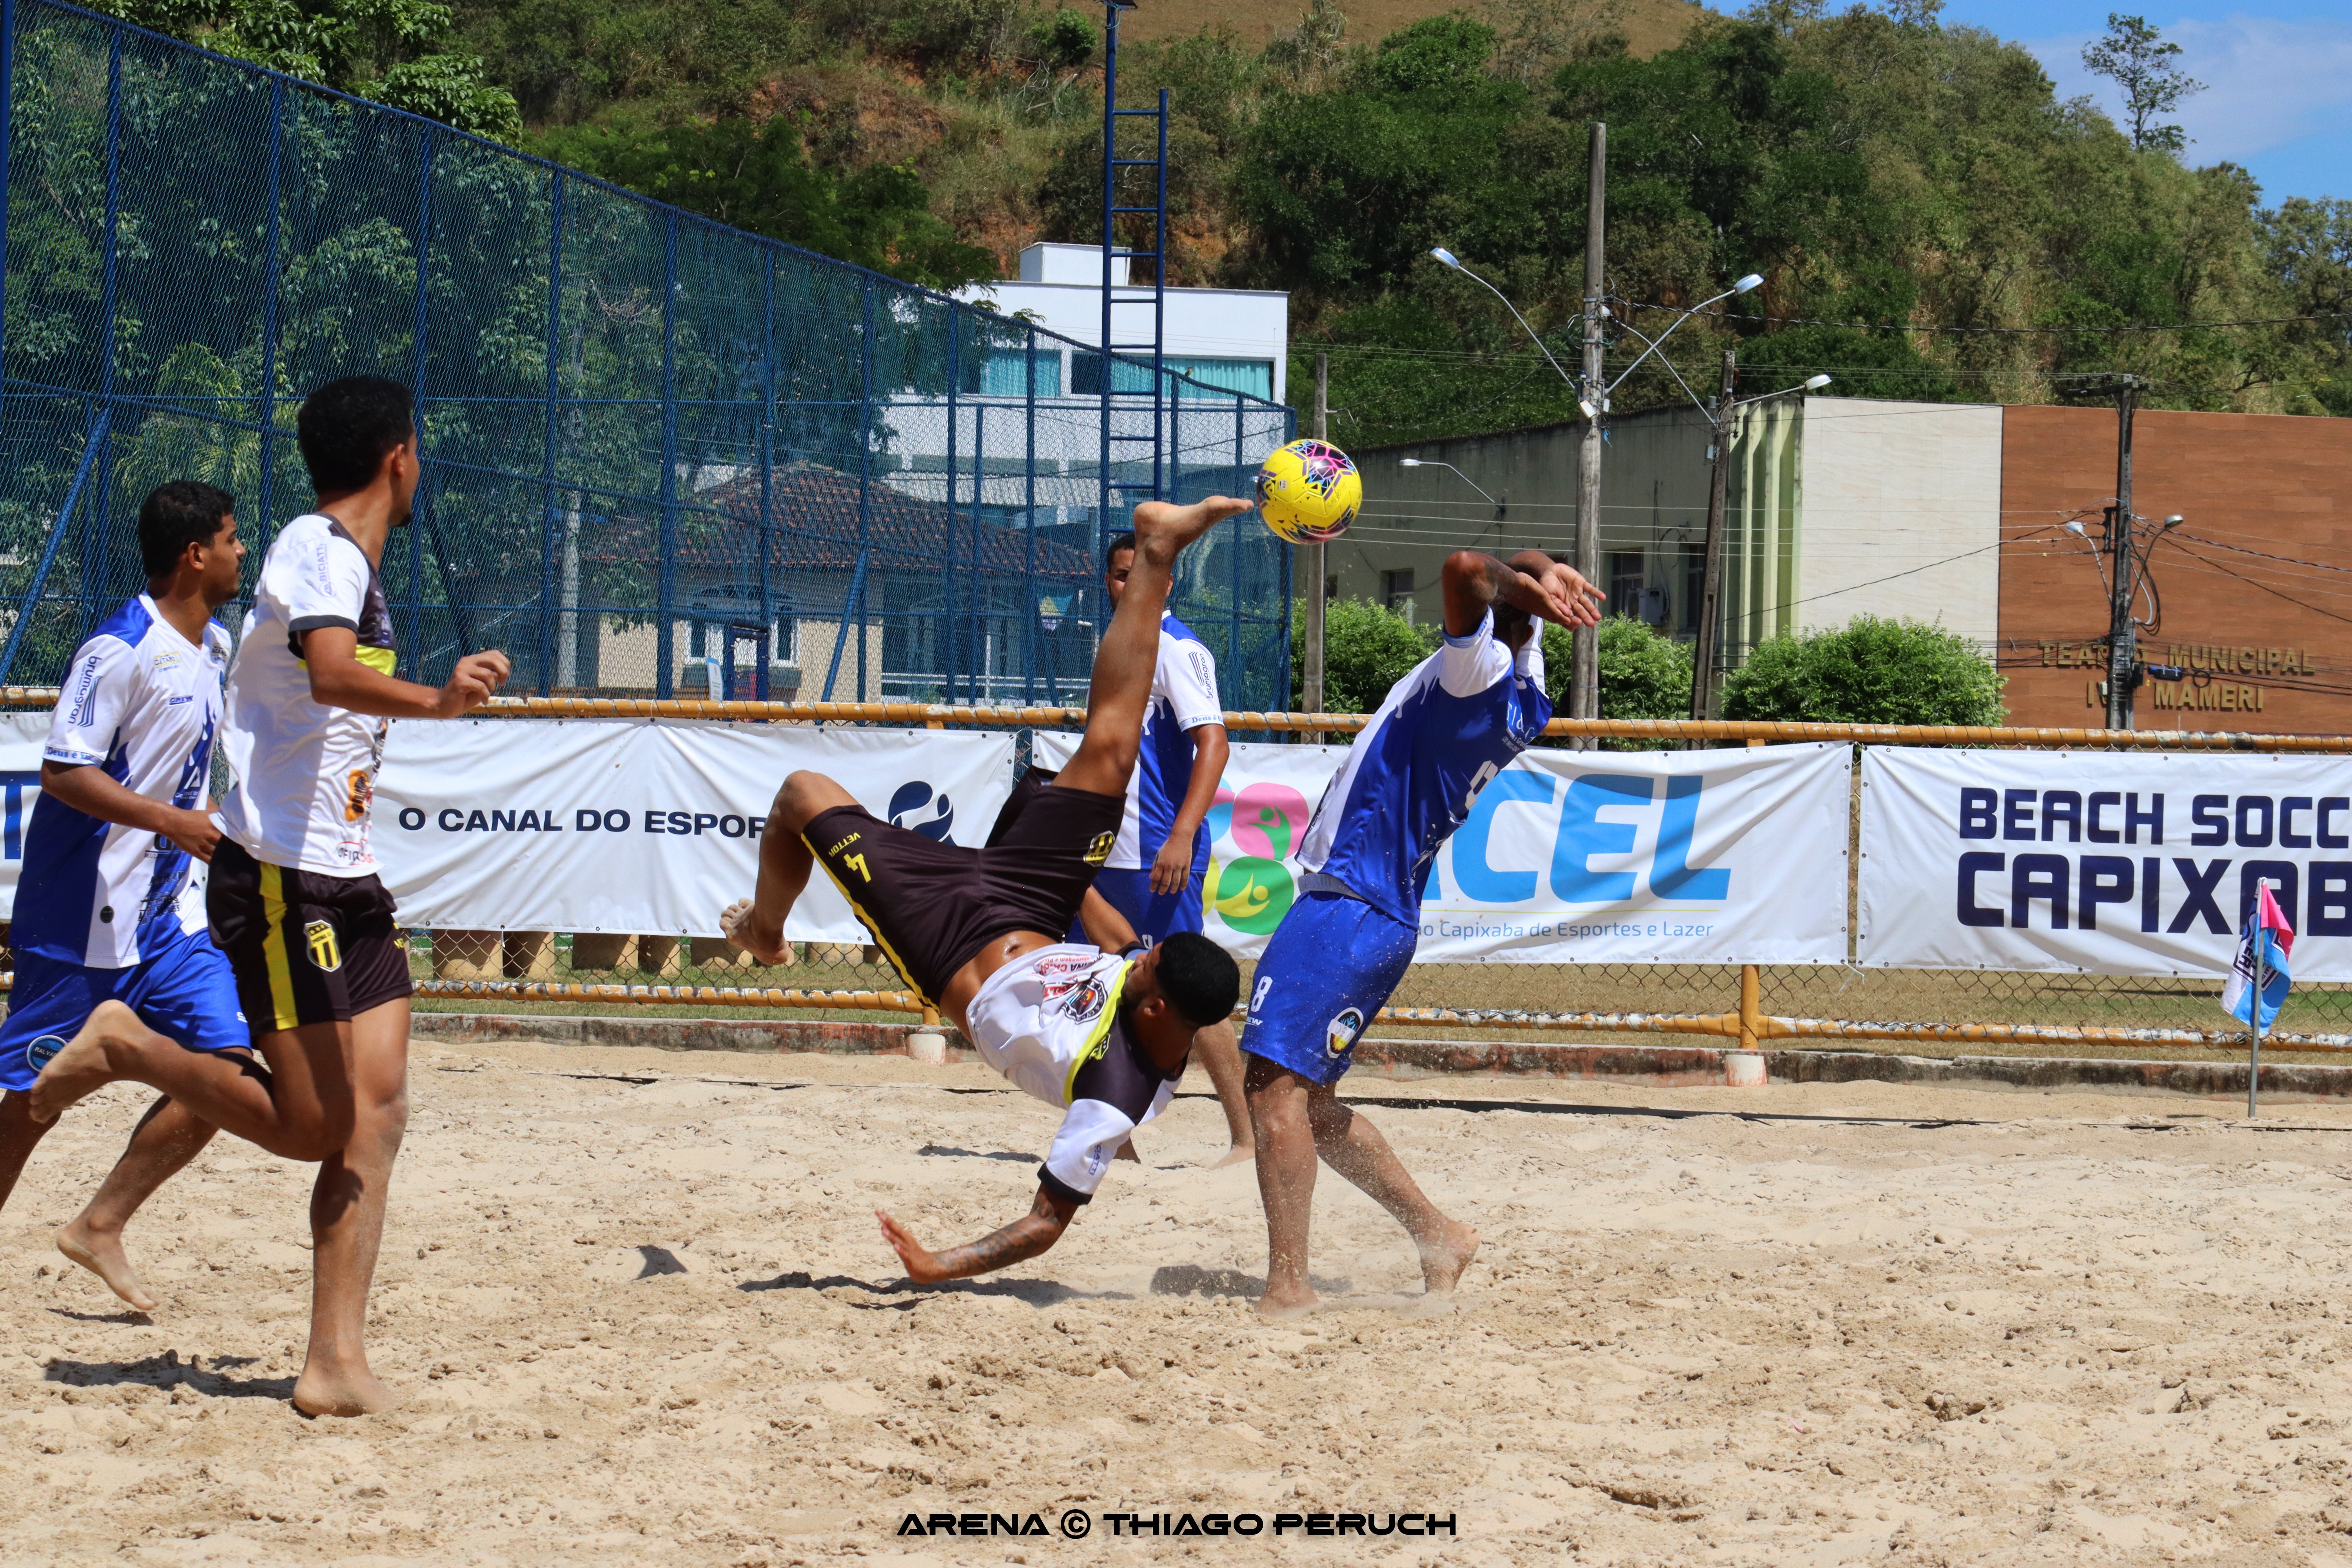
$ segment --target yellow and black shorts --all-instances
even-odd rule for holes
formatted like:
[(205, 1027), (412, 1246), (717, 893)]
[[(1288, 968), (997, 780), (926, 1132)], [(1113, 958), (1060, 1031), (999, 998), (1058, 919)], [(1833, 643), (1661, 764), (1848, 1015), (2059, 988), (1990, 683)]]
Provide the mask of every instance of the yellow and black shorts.
[(1040, 784), (1017, 789), (985, 847), (961, 847), (881, 820), (859, 805), (834, 807), (813, 817), (802, 837), (899, 973), (926, 1003), (934, 1003), (957, 972), (995, 937), (1026, 930), (1063, 942), (1097, 873), (1113, 847), (1125, 809), (1125, 797)]
[(258, 862), (238, 844), (224, 837), (210, 862), (206, 911), (213, 941), (229, 958), (241, 1006), (256, 1037), (314, 1023), (341, 1022), (413, 994), (405, 934), (396, 922), (394, 900), (376, 877), (339, 878)]

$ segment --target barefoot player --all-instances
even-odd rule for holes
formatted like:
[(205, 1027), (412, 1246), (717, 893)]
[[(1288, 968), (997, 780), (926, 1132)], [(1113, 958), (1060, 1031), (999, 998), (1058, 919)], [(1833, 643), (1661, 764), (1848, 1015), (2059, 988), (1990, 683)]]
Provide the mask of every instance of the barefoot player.
[(227, 682), (224, 731), (233, 783), (217, 816), (224, 836), (213, 857), (206, 900), (212, 937), (228, 957), (266, 1078), (226, 1058), (185, 1052), (110, 1002), (43, 1070), (32, 1091), (32, 1113), (47, 1117), (109, 1079), (133, 1079), (162, 1089), (198, 1116), (287, 1158), (321, 1162), (311, 1204), (315, 1279), (310, 1348), (293, 1400), (306, 1414), (359, 1415), (390, 1406), (394, 1397), (367, 1367), (363, 1342), (365, 1307), (383, 1228), (386, 1187), (404, 1127), (409, 979), (406, 948), (369, 841), (369, 815), (388, 718), (455, 718), (487, 700), (509, 672), (497, 652), (460, 658), (449, 683), (437, 689), (394, 679), (395, 646), (377, 566), (392, 529), (406, 524), (421, 467), (410, 393), (386, 378), (356, 375), (322, 385), (301, 406), (297, 435), (318, 496), (315, 510), (289, 522), (266, 555)]
[(1465, 817), (1480, 788), (1538, 736), (1550, 716), (1536, 618), (1574, 627), (1598, 623), (1598, 597), (1577, 572), (1530, 551), (1509, 562), (1465, 550), (1447, 558), (1443, 572), (1444, 644), (1392, 688), (1320, 800), (1300, 847), (1300, 893), (1260, 958), (1242, 1041), (1269, 1237), (1269, 1274), (1258, 1310), (1275, 1316), (1314, 1307), (1307, 1270), (1309, 1217), (1318, 1157), (1386, 1208), (1416, 1241), (1429, 1292), (1449, 1293), (1478, 1246), (1475, 1230), (1444, 1216), (1421, 1192), (1376, 1129), (1335, 1096), (1357, 1040), (1404, 973), (1416, 948), (1422, 890), (1438, 848)]
[[(220, 836), (205, 812), (210, 758), (223, 708), (222, 676), (231, 652), (228, 633), (210, 616), (238, 592), (243, 554), (229, 495), (209, 485), (177, 479), (156, 489), (142, 505), (136, 526), (149, 590), (123, 604), (75, 654), (51, 723), (15, 904), (16, 973), (0, 1043), (0, 1200), (8, 1197), (32, 1150), (53, 1123), (32, 1117), (28, 1092), (41, 1067), (109, 1000), (123, 1005), (149, 1028), (185, 1050), (249, 1056), (250, 1042), (227, 962), (205, 932), (199, 862), (209, 860)], [(168, 1097), (150, 1109), (93, 1202), (58, 1234), (58, 1247), (141, 1311), (157, 1306), (126, 1258), (121, 1232), (132, 1212), (208, 1142), (215, 1129)]]
[[(756, 896), (726, 910), (722, 929), (761, 963), (782, 959), (785, 919), (820, 862), (910, 987), (955, 1023), (994, 1068), (1020, 1088), (1066, 1110), (1029, 1215), (972, 1244), (933, 1255), (887, 1214), (877, 1217), (914, 1282), (930, 1283), (976, 1275), (1042, 1254), (1057, 1240), (1134, 1130), (1168, 1103), (1199, 1031), (1227, 1017), (1238, 993), (1238, 966), (1207, 937), (1182, 931), (1135, 955), (1062, 941), (1117, 839), (1154, 684), (1162, 616), (1177, 553), (1216, 522), (1246, 510), (1249, 503), (1216, 496), (1187, 508), (1150, 501), (1136, 509), (1133, 569), (1096, 656), (1083, 742), (1053, 784), (1030, 790), (1021, 810), (983, 849), (944, 844), (879, 820), (832, 778), (804, 771), (789, 776), (766, 819)], [(1090, 931), (1100, 941), (1131, 944), (1129, 924), (1096, 900)]]
[[(1148, 945), (1179, 931), (1202, 932), (1204, 923), (1202, 889), (1210, 847), (1204, 822), (1223, 776), (1229, 752), (1213, 654), (1189, 626), (1163, 608), (1151, 699), (1118, 837), (1093, 889)], [(1200, 1031), (1194, 1052), (1206, 1068), (1228, 1122), (1229, 1150), (1212, 1169), (1250, 1159), (1254, 1148), (1238, 1047), (1231, 1020), (1222, 1019)], [(1106, 550), (1105, 592), (1116, 608), (1134, 566), (1135, 535), (1122, 532)], [(1074, 925), (1071, 941), (1089, 934)]]

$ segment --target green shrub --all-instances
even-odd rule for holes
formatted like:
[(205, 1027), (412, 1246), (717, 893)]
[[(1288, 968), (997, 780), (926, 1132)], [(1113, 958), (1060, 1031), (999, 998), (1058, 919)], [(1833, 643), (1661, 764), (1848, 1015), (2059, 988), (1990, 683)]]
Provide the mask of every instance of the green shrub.
[[(1600, 717), (1606, 719), (1687, 719), (1691, 697), (1691, 648), (1656, 632), (1634, 616), (1612, 616), (1600, 628), (1598, 656)], [(1572, 637), (1565, 628), (1548, 625), (1543, 627), (1547, 685), (1558, 717), (1568, 717), (1570, 686), (1572, 676)], [(1627, 740), (1606, 741), (1603, 750), (1673, 750), (1679, 742)], [(1568, 744), (1563, 737), (1542, 742), (1555, 747)]]
[[(1368, 713), (1376, 710), (1391, 688), (1433, 650), (1437, 637), (1395, 612), (1366, 600), (1333, 599), (1326, 605), (1324, 711), (1341, 713)], [(1294, 604), (1292, 624), (1292, 708), (1297, 710), (1304, 705), (1306, 616), (1303, 605)]]
[(2000, 697), (2006, 679), (1971, 640), (1937, 626), (1864, 616), (1838, 629), (1775, 637), (1759, 645), (1743, 666), (1725, 678), (1720, 710), (1726, 719), (1937, 725), (1998, 725), (2007, 714)]

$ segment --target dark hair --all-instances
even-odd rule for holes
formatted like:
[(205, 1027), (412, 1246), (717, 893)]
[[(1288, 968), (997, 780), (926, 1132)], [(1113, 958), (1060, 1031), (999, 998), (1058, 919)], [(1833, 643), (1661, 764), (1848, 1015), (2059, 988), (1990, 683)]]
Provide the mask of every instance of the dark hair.
[(142, 566), (150, 580), (170, 575), (190, 544), (212, 542), (234, 506), (234, 497), (222, 489), (200, 481), (176, 479), (154, 489), (141, 505), (137, 528)]
[(298, 440), (315, 490), (324, 494), (362, 489), (373, 481), (386, 453), (409, 439), (415, 428), (413, 401), (409, 389), (398, 382), (374, 375), (357, 375), (333, 380), (316, 389), (303, 403), (298, 417)]
[(1241, 983), (1237, 963), (1221, 946), (1199, 932), (1179, 931), (1158, 942), (1157, 986), (1177, 1013), (1198, 1029), (1228, 1018), (1239, 995)]
[(1115, 555), (1123, 552), (1134, 552), (1138, 544), (1134, 531), (1127, 531), (1116, 535), (1106, 548), (1104, 558), (1105, 569), (1107, 573), (1113, 568)]
[(1494, 621), (1493, 633), (1498, 639), (1509, 642), (1530, 626), (1534, 618), (1526, 611), (1498, 600), (1491, 606)]

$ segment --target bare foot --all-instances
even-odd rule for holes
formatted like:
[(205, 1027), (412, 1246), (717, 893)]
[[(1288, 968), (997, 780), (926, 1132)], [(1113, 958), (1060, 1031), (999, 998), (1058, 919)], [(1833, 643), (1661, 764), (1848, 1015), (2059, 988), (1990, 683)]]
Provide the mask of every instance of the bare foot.
[(57, 1248), (68, 1258), (97, 1274), (114, 1294), (142, 1312), (152, 1312), (160, 1304), (140, 1280), (122, 1247), (119, 1234), (105, 1235), (90, 1230), (85, 1216), (78, 1216), (57, 1234)]
[(136, 1014), (125, 1005), (111, 1000), (99, 1004), (83, 1026), (41, 1069), (28, 1094), (28, 1113), (36, 1121), (51, 1122), (66, 1109), (113, 1080), (116, 1076), (105, 1046), (110, 1038), (121, 1033), (122, 1025), (141, 1028)]
[(307, 1365), (295, 1384), (292, 1401), (297, 1409), (309, 1415), (358, 1416), (392, 1409), (402, 1400), (363, 1366), (341, 1373)]
[(1178, 552), (1207, 532), (1216, 523), (1250, 510), (1251, 502), (1223, 496), (1213, 496), (1185, 507), (1156, 500), (1139, 503), (1132, 517), (1139, 555), (1163, 565), (1172, 564)]
[(796, 961), (792, 943), (782, 940), (780, 931), (772, 942), (761, 940), (755, 931), (754, 900), (746, 897), (725, 907), (720, 918), (721, 931), (728, 941), (747, 952), (755, 963), (766, 966), (790, 965)]
[(1278, 1289), (1269, 1286), (1257, 1301), (1255, 1310), (1260, 1317), (1268, 1321), (1279, 1321), (1303, 1316), (1315, 1310), (1320, 1304), (1319, 1299), (1310, 1288), (1303, 1287)]
[(1419, 1245), (1426, 1290), (1433, 1295), (1451, 1294), (1479, 1247), (1480, 1238), (1475, 1231), (1464, 1224), (1449, 1220), (1437, 1240)]
[(1255, 1153), (1254, 1145), (1244, 1144), (1231, 1147), (1225, 1154), (1204, 1168), (1210, 1170), (1223, 1169), (1238, 1163), (1255, 1161)]

